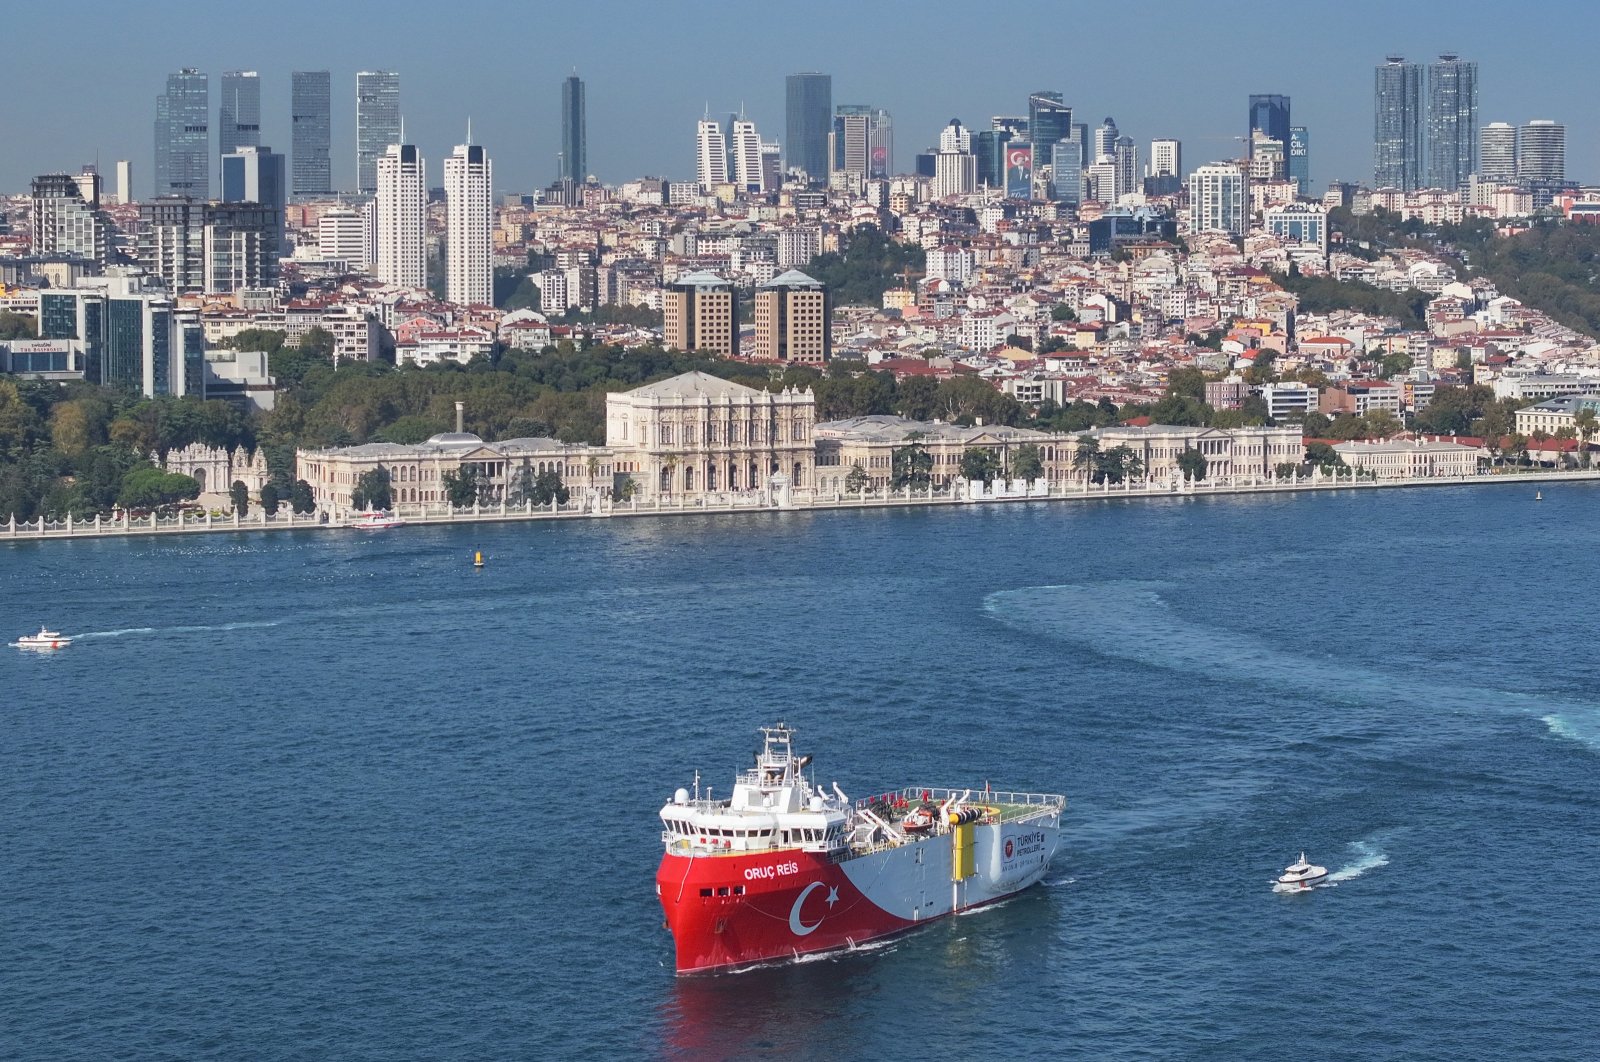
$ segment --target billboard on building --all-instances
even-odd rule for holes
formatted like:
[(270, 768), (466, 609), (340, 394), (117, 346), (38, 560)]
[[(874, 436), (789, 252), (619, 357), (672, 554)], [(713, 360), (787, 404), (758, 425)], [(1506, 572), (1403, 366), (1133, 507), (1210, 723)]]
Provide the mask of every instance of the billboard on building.
[(1031, 199), (1032, 195), (1033, 161), (1032, 143), (1012, 141), (1005, 146), (1005, 189), (1008, 198)]

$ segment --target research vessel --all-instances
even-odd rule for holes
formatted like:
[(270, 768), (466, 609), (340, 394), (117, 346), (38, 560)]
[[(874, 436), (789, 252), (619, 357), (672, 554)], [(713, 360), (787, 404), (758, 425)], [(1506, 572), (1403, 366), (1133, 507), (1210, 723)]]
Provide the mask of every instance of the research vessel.
[(678, 789), (660, 812), (665, 853), (657, 873), (657, 892), (673, 939), (678, 974), (697, 974), (793, 960), (818, 953), (853, 948), (916, 928), (923, 923), (1003, 900), (1041, 880), (1056, 849), (1065, 796), (993, 790), (986, 784), (968, 788), (912, 785), (852, 801), (835, 781), (825, 790), (807, 772), (812, 757), (795, 755), (791, 726), (762, 727), (763, 743), (752, 769), (738, 773), (728, 798), (715, 799), (710, 788)]

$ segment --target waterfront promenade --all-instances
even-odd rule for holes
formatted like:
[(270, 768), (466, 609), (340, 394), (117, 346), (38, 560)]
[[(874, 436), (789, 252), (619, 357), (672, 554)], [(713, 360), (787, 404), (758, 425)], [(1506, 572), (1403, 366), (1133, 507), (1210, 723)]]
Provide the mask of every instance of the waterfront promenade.
[[(1030, 490), (1018, 484), (1008, 492), (997, 483), (992, 491), (973, 497), (960, 487), (946, 491), (887, 490), (834, 494), (799, 494), (784, 504), (761, 492), (696, 499), (665, 498), (619, 503), (593, 496), (575, 497), (566, 504), (543, 507), (496, 505), (456, 509), (441, 505), (396, 505), (395, 514), (408, 526), (511, 521), (662, 517), (687, 514), (746, 513), (1055, 501), (1092, 502), (1108, 500), (1439, 487), (1528, 485), (1536, 487), (1600, 480), (1600, 469), (1485, 473), (1473, 476), (1376, 479), (1345, 476), (1317, 476), (1287, 480), (1270, 477), (1230, 477), (1179, 484), (1147, 481), (1059, 487), (1038, 483)], [(66, 519), (19, 522), (13, 518), (0, 526), (0, 542), (118, 536), (267, 531), (349, 530), (346, 513), (295, 515), (286, 508), (271, 517), (259, 509), (243, 517), (194, 514), (98, 517), (91, 521)]]

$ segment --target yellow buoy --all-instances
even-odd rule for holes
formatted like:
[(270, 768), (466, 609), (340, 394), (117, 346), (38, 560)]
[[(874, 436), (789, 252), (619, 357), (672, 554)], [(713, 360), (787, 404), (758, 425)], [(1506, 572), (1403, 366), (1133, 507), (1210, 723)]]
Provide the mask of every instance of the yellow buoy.
[(484, 565), (483, 553), (479, 550), (474, 552), (474, 559), (473, 563), (475, 568), (482, 568)]

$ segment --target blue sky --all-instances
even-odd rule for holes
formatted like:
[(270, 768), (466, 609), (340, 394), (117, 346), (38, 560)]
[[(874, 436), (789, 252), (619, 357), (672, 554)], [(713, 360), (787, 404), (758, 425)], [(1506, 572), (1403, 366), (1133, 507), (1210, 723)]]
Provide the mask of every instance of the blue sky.
[(8, 52), (9, 101), (1, 112), (0, 190), (23, 191), (34, 174), (131, 157), (139, 195), (150, 190), (154, 105), (168, 71), (191, 65), (212, 74), (213, 116), (220, 72), (253, 68), (263, 76), (263, 142), (287, 153), (290, 72), (296, 68), (333, 71), (334, 184), (353, 184), (354, 71), (398, 69), (409, 139), (421, 145), (437, 185), (444, 155), (462, 139), (467, 119), (494, 159), (499, 189), (525, 191), (553, 179), (559, 135), (560, 80), (575, 66), (587, 84), (590, 169), (610, 183), (645, 174), (692, 176), (694, 123), (707, 105), (719, 117), (743, 105), (767, 139), (783, 137), (783, 75), (805, 69), (832, 73), (835, 101), (886, 106), (895, 117), (897, 166), (904, 171), (951, 116), (984, 129), (991, 114), (1024, 113), (1029, 90), (1058, 89), (1091, 126), (1110, 114), (1146, 155), (1151, 137), (1178, 136), (1188, 167), (1237, 152), (1249, 92), (1290, 94), (1295, 122), (1311, 129), (1313, 181), (1371, 178), (1372, 67), (1390, 52), (1425, 61), (1450, 49), (1479, 63), (1482, 122), (1549, 118), (1566, 123), (1569, 177), (1600, 178), (1600, 151), (1588, 91), (1593, 36), (1577, 31), (1592, 10), (1574, 0), (1553, 0), (1528, 8), (1529, 27), (1509, 30), (1514, 11), (1479, 0), (1285, 5), (1291, 12), (1230, 0), (1202, 4), (1147, 0), (1137, 5), (1046, 3), (997, 8), (986, 3), (809, 0), (803, 4), (491, 3), (480, 0), (249, 4), (146, 5), (83, 0), (69, 9), (29, 3), (7, 12)]

